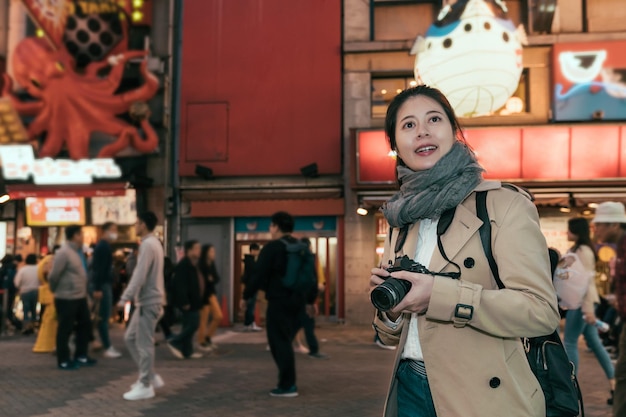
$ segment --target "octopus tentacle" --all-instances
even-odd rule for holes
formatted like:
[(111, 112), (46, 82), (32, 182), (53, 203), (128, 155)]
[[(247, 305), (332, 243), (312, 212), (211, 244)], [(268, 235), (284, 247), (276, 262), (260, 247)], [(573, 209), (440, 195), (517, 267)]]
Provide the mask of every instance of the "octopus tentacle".
[(53, 129), (49, 131), (45, 141), (39, 152), (38, 156), (42, 158), (49, 157), (56, 157), (60, 152), (62, 148), (64, 143), (64, 139), (62, 134), (58, 129)]
[(138, 88), (119, 95), (123, 103), (129, 104), (138, 101), (146, 100), (153, 97), (156, 93), (159, 87), (159, 81), (147, 68), (147, 61), (144, 60), (141, 64), (140, 69), (144, 79), (144, 83)]
[(152, 126), (147, 119), (142, 119), (140, 124), (145, 134), (145, 139), (143, 138), (136, 131), (136, 134), (132, 136), (132, 146), (138, 151), (144, 153), (149, 153), (154, 151), (158, 147), (159, 141), (158, 135)]
[(106, 158), (116, 156), (120, 152), (130, 146), (131, 138), (132, 135), (136, 135), (137, 133), (135, 128), (129, 125), (123, 129), (116, 141), (110, 144), (103, 147), (98, 154), (98, 157)]
[(37, 115), (44, 107), (44, 102), (42, 101), (22, 102), (17, 98), (14, 95), (12, 91), (13, 89), (13, 82), (11, 78), (5, 73), (3, 76), (4, 81), (4, 85), (2, 91), (2, 97), (8, 97), (11, 101), (13, 106), (20, 115), (33, 116)]

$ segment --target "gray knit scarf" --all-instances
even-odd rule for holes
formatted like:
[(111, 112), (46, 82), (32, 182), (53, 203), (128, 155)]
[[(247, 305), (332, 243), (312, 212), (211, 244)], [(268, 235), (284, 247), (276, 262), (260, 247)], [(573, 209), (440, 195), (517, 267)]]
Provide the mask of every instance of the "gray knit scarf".
[(384, 204), (381, 209), (389, 224), (393, 227), (400, 227), (417, 222), (421, 219), (428, 218), (432, 219), (440, 217), (443, 212), (460, 204), (482, 180), (482, 174), (484, 170), (477, 161), (474, 153), (468, 146), (456, 140), (449, 152), (444, 155), (432, 168), (422, 171), (414, 171), (405, 166), (398, 165), (397, 169), (399, 181), (401, 185), (400, 191)]

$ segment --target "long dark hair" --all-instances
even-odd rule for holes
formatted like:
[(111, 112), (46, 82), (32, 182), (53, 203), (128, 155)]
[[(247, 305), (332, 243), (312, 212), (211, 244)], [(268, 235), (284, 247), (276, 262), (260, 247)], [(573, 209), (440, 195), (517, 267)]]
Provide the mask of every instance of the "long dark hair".
[(597, 255), (592, 241), (590, 235), (590, 229), (589, 224), (587, 219), (582, 217), (576, 217), (568, 220), (568, 231), (576, 236), (576, 240), (571, 250), (574, 252), (578, 250), (582, 246), (588, 246), (593, 252), (597, 260)]
[(202, 246), (201, 251), (199, 262), (199, 268), (202, 273), (206, 278), (210, 275), (213, 276), (213, 282), (216, 283), (220, 280), (214, 260), (209, 260), (209, 251), (215, 246), (211, 244), (206, 244)]

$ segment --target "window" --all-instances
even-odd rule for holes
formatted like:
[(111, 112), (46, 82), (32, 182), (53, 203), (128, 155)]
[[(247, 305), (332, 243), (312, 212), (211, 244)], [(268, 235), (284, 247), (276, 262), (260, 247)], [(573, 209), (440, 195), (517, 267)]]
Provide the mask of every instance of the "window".
[(371, 118), (384, 118), (389, 104), (397, 94), (406, 89), (418, 85), (411, 74), (406, 76), (400, 77), (372, 78), (371, 95), (372, 99), (371, 104)]

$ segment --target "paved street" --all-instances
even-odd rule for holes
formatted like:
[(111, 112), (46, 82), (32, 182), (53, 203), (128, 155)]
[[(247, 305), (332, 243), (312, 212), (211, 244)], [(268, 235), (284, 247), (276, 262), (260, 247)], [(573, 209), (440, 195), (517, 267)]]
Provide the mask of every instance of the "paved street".
[[(380, 349), (371, 343), (372, 332), (366, 327), (325, 324), (317, 331), (322, 343), (322, 351), (332, 357), (328, 360), (316, 360), (302, 354), (297, 355), (299, 397), (294, 399), (278, 399), (269, 397), (268, 392), (276, 382), (276, 370), (266, 347), (264, 333), (240, 333), (232, 329), (222, 330), (216, 341), (220, 346), (220, 353), (200, 359), (182, 361), (174, 358), (162, 342), (157, 348), (157, 369), (167, 384), (153, 400), (135, 402), (124, 401), (121, 396), (136, 379), (135, 367), (125, 349), (123, 358), (117, 360), (105, 359), (96, 353), (99, 363), (96, 367), (72, 372), (57, 371), (53, 355), (30, 353), (34, 337), (16, 336), (0, 339), (0, 416), (31, 416), (42, 417), (81, 416), (176, 416), (194, 417), (198, 416), (319, 417), (329, 416), (356, 417), (379, 416), (382, 409), (387, 379), (394, 353)], [(592, 355), (583, 351), (581, 355), (581, 378), (586, 403), (587, 417), (610, 417), (611, 413), (606, 403), (609, 385)], [(118, 348), (122, 347), (122, 328), (113, 329), (113, 338)]]

